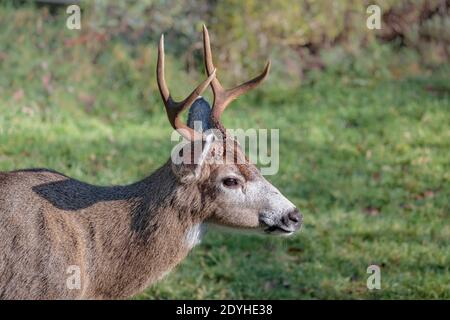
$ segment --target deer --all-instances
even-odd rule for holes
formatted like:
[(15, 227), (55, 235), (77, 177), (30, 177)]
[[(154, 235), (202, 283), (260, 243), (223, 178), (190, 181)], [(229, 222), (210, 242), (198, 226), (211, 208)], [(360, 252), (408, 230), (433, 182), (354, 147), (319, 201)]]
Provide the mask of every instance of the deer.
[[(203, 25), (203, 42), (204, 60), (207, 77), (182, 101), (173, 100), (165, 80), (164, 65), (164, 34), (160, 39), (157, 58), (157, 82), (170, 125), (181, 134), (186, 142), (179, 152), (149, 176), (140, 181), (128, 185), (110, 186), (97, 186), (85, 183), (49, 169), (24, 169), (0, 173), (0, 299), (125, 299), (134, 296), (161, 279), (178, 265), (201, 240), (208, 228), (216, 227), (268, 235), (291, 235), (300, 229), (303, 218), (297, 207), (264, 177), (254, 163), (250, 162), (234, 137), (228, 135), (221, 121), (221, 116), (226, 107), (239, 96), (258, 86), (269, 74), (270, 60), (260, 75), (234, 88), (225, 89), (218, 80), (213, 62), (208, 29)], [(75, 287), (68, 285), (68, 266), (74, 267), (80, 282)], [(192, 120), (200, 120), (205, 126), (222, 134), (193, 129)], [(210, 86), (214, 95), (212, 107), (200, 96)], [(187, 124), (183, 123), (180, 114), (190, 108)], [(213, 161), (231, 155), (231, 161)], [(194, 114), (208, 115), (203, 120)], [(183, 161), (189, 157), (196, 161)], [(198, 153), (190, 151), (198, 148)]]

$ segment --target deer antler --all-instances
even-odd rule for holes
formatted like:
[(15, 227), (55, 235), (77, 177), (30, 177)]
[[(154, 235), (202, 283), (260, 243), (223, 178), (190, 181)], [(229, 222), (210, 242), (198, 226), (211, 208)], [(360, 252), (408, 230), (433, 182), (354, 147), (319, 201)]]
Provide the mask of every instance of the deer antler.
[[(221, 114), (230, 103), (232, 101), (241, 95), (258, 86), (268, 75), (270, 67), (270, 59), (266, 64), (266, 65), (262, 73), (256, 77), (242, 84), (230, 89), (224, 89), (216, 77), (212, 79), (211, 86), (213, 91), (214, 99), (211, 116), (212, 117), (212, 121), (217, 128), (224, 132), (224, 128), (220, 121)], [(214, 67), (211, 50), (209, 35), (208, 31), (205, 25), (203, 25), (203, 31), (204, 53), (205, 65), (208, 76), (213, 75), (216, 69)]]
[(215, 70), (213, 67), (208, 74), (208, 78), (196, 87), (188, 97), (182, 101), (178, 102), (174, 101), (171, 96), (165, 80), (164, 71), (164, 35), (161, 35), (158, 51), (157, 70), (157, 81), (160, 93), (163, 100), (168, 118), (173, 128), (181, 134), (187, 139), (192, 141), (204, 137), (201, 133), (197, 132), (193, 129), (182, 123), (181, 119), (179, 117), (182, 111), (190, 107), (192, 104), (208, 86), (215, 77)]

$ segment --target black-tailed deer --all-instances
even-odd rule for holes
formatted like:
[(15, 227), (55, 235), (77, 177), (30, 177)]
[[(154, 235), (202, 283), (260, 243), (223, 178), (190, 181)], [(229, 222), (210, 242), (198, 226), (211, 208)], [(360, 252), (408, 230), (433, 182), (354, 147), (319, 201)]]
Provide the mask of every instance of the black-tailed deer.
[[(178, 130), (189, 141), (184, 148), (150, 176), (141, 181), (125, 186), (100, 187), (87, 184), (47, 169), (31, 169), (0, 173), (0, 299), (96, 299), (125, 298), (137, 294), (172, 270), (199, 241), (207, 225), (216, 225), (268, 234), (290, 234), (299, 229), (302, 218), (296, 207), (262, 176), (256, 167), (250, 163), (234, 138), (227, 135), (220, 121), (221, 114), (233, 99), (258, 85), (268, 75), (269, 63), (261, 75), (233, 89), (224, 90), (215, 75), (207, 29), (203, 27), (205, 63), (208, 76), (182, 103), (173, 101), (164, 80), (164, 46), (162, 37), (159, 45), (157, 71), (158, 86), (172, 127)], [(210, 84), (214, 94), (214, 101), (208, 122), (222, 133), (220, 140), (217, 135), (198, 132), (181, 122), (179, 114), (193, 104), (198, 97)], [(233, 161), (215, 161), (229, 156)], [(190, 152), (200, 145), (200, 153)], [(188, 155), (195, 161), (183, 161)], [(78, 282), (68, 278), (78, 276)]]

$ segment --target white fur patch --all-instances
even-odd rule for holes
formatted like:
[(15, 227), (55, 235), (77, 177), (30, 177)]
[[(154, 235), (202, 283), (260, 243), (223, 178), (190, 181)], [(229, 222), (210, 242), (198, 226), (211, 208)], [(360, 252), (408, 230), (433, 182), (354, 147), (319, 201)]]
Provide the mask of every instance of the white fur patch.
[(266, 180), (262, 179), (263, 180), (255, 182), (249, 184), (247, 194), (247, 201), (251, 203), (257, 203), (263, 201), (263, 206), (262, 204), (259, 210), (259, 213), (263, 213), (264, 218), (268, 225), (272, 225), (280, 221), (284, 214), (295, 208), (295, 205), (284, 196), (282, 195), (280, 191)]
[(195, 224), (195, 225), (189, 228), (186, 233), (185, 238), (185, 244), (190, 250), (201, 242), (202, 238), (206, 231), (206, 226), (203, 224)]

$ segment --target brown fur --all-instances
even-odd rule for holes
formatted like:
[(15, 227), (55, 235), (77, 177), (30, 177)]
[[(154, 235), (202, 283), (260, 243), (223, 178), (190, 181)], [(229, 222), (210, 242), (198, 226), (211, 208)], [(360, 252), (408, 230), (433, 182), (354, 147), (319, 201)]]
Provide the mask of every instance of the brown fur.
[[(98, 187), (89, 185), (48, 170), (27, 170), (0, 174), (0, 299), (7, 299), (124, 298), (134, 295), (158, 279), (183, 259), (189, 251), (183, 242), (185, 232), (190, 226), (205, 219), (208, 201), (202, 200), (196, 185), (179, 185), (168, 163), (151, 176), (140, 182), (128, 186), (108, 187)], [(66, 279), (70, 276), (66, 272), (68, 265), (77, 265), (81, 267), (81, 290), (69, 290), (66, 286)]]
[[(34, 169), (0, 173), (0, 299), (72, 299), (76, 298), (91, 299), (124, 298), (134, 295), (159, 279), (179, 263), (190, 251), (184, 242), (186, 231), (194, 225), (210, 219), (232, 225), (225, 217), (213, 217), (220, 212), (220, 204), (215, 204), (219, 193), (215, 182), (220, 171), (227, 167), (238, 172), (257, 172), (256, 168), (248, 163), (232, 169), (233, 165), (206, 165), (202, 168), (200, 177), (190, 183), (181, 183), (182, 177), (192, 170), (192, 165), (174, 165), (169, 161), (149, 177), (139, 182), (126, 186), (102, 187), (90, 185), (46, 169)], [(81, 268), (81, 290), (67, 288), (66, 283), (68, 276), (67, 267), (75, 264)], [(256, 227), (255, 222), (247, 222), (242, 215), (234, 225), (246, 224)], [(244, 155), (239, 149), (233, 148), (240, 158)], [(218, 147), (211, 149), (215, 152), (226, 153)]]

